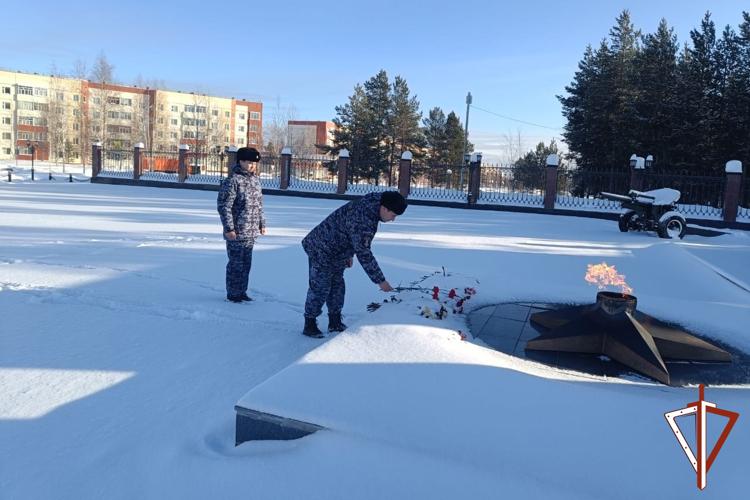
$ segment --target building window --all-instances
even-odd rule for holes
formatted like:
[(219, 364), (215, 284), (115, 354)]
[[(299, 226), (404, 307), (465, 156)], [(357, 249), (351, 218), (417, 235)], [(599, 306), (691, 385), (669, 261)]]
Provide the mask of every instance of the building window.
[(171, 125), (176, 125), (174, 126), (178, 125), (178, 120), (176, 119), (171, 119)]
[(212, 116), (218, 117), (218, 110), (214, 109), (213, 111), (212, 109)]
[(254, 132), (256, 132), (260, 129), (259, 128), (257, 124), (251, 124), (250, 126), (250, 130)]
[(93, 114), (93, 118), (96, 119), (100, 119), (101, 117), (101, 113), (98, 111), (94, 111)]
[(240, 113), (239, 115), (239, 119), (244, 121), (245, 119), (245, 113)]
[(20, 86), (19, 84), (17, 93), (19, 94), (26, 95), (33, 95), (33, 88), (28, 86)]
[(162, 124), (164, 123), (164, 119), (163, 118), (159, 118), (158, 120), (158, 124)]
[(225, 111), (225, 117), (228, 118), (230, 117), (230, 113), (229, 111)]
[(3, 132), (2, 135), (2, 139), (6, 140), (10, 140), (11, 138), (11, 133), (9, 132)]
[(57, 100), (60, 101), (64, 101), (64, 93), (60, 92), (57, 92), (56, 95)]
[(195, 113), (195, 106), (193, 105), (184, 105), (184, 112), (191, 113)]
[(253, 120), (260, 120), (260, 113), (258, 112), (250, 112), (250, 119)]
[(174, 105), (171, 106), (171, 111), (174, 112), (178, 112), (178, 106)]
[(75, 145), (79, 145), (79, 139), (78, 137), (74, 137), (73, 140), (73, 144)]
[(4, 154), (9, 155), (11, 154), (11, 149), (9, 148), (3, 148), (3, 150)]
[(73, 129), (76, 131), (77, 131), (81, 128), (80, 127), (78, 123), (74, 123), (73, 125)]
[(196, 106), (196, 113), (200, 113), (204, 114), (208, 111), (207, 110), (206, 106)]
[(239, 126), (238, 129), (239, 132), (245, 132), (245, 127), (243, 126)]
[(245, 139), (243, 138), (239, 138), (238, 140), (238, 144), (243, 145), (245, 144)]
[(11, 108), (11, 103), (9, 102), (3, 102), (2, 105), (2, 109), (10, 110)]
[(230, 126), (229, 124), (225, 124), (225, 130), (230, 130)]
[(97, 97), (96, 96), (93, 100), (93, 103), (96, 105), (100, 105), (101, 103), (101, 98)]
[(2, 120), (2, 124), (6, 125), (4, 124), (10, 125), (11, 123), (11, 118), (9, 117), (3, 117)]
[(176, 132), (171, 132), (170, 134), (170, 138), (173, 139), (177, 139), (178, 135)]
[(159, 138), (163, 138), (163, 133), (161, 132), (157, 132), (157, 137)]
[(74, 94), (73, 96), (73, 100), (74, 102), (78, 102), (80, 100), (80, 96), (78, 94)]
[(6, 86), (2, 87), (2, 93), (5, 94), (10, 94), (11, 92), (11, 88)]
[(46, 97), (48, 94), (47, 89), (45, 88), (34, 87), (34, 95), (39, 96)]

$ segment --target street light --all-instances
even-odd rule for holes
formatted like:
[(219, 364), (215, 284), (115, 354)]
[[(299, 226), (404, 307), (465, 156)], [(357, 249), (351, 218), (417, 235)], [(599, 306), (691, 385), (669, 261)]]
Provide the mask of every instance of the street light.
[(35, 179), (34, 167), (35, 151), (35, 147), (31, 142), (27, 142), (27, 147), (30, 151), (31, 155), (31, 178), (33, 182)]
[(447, 189), (451, 190), (451, 180), (453, 171), (451, 169), (447, 169), (446, 171), (447, 177)]

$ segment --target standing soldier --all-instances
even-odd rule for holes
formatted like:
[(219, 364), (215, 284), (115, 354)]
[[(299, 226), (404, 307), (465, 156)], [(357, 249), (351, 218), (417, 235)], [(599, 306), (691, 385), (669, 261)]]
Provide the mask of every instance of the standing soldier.
[(341, 316), (345, 295), (344, 269), (353, 265), (353, 256), (356, 255), (361, 265), (371, 280), (379, 286), (382, 291), (394, 290), (384, 276), (370, 248), (379, 222), (389, 222), (405, 212), (407, 203), (401, 194), (395, 191), (387, 191), (382, 193), (370, 193), (357, 200), (349, 202), (333, 212), (309, 233), (302, 241), (303, 247), (309, 258), (309, 286), (304, 312), (305, 324), (302, 334), (321, 339), (324, 335), (318, 327), (316, 319), (321, 313), (323, 304), (327, 305), (329, 317), (328, 332), (342, 332), (347, 328), (342, 322)]
[(242, 147), (237, 152), (237, 165), (233, 166), (229, 177), (222, 182), (217, 201), (217, 206), (223, 228), (223, 233), (227, 248), (228, 262), (226, 269), (226, 283), (227, 299), (234, 303), (253, 300), (247, 295), (249, 274), (251, 267), (254, 242), (259, 235), (267, 233), (263, 210), (261, 186), (257, 174), (257, 166), (260, 159), (259, 153), (255, 148)]

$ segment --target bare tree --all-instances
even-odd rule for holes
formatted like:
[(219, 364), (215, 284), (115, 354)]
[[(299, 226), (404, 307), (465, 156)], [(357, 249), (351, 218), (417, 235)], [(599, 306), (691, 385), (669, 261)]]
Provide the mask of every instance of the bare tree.
[(63, 164), (63, 170), (64, 172), (66, 159), (65, 148), (66, 144), (69, 140), (70, 131), (68, 125), (66, 99), (67, 95), (65, 81), (58, 73), (56, 67), (53, 65), (48, 94), (48, 103), (44, 114), (47, 124), (47, 140), (49, 144), (49, 151), (50, 159), (56, 163), (62, 160)]
[[(87, 112), (87, 105), (80, 85), (82, 81), (87, 79), (87, 65), (85, 61), (78, 59), (74, 63), (71, 75), (74, 79), (78, 80), (79, 86), (77, 89), (72, 89), (73, 104), (71, 111), (73, 116), (72, 123), (75, 134), (72, 134), (78, 143), (77, 147), (84, 170), (89, 161), (89, 156), (91, 143), (91, 121)], [(66, 151), (72, 152), (75, 148), (74, 140), (66, 144)]]
[(111, 147), (107, 142), (108, 135), (107, 126), (109, 119), (108, 114), (110, 110), (110, 101), (114, 94), (108, 87), (114, 82), (114, 66), (109, 63), (104, 53), (102, 51), (95, 61), (91, 71), (89, 79), (98, 85), (91, 99), (92, 103), (89, 109), (92, 109), (91, 130), (92, 136), (99, 139), (107, 147)]
[(503, 135), (503, 139), (505, 154), (502, 163), (511, 164), (515, 162), (525, 154), (524, 142), (523, 142), (520, 129), (517, 129), (515, 134), (510, 131)]
[(270, 114), (270, 120), (266, 121), (263, 128), (264, 134), (264, 142), (272, 152), (278, 154), (286, 146), (290, 145), (288, 122), (297, 118), (297, 109), (292, 105), (282, 106), (279, 96), (277, 98), (275, 107)]

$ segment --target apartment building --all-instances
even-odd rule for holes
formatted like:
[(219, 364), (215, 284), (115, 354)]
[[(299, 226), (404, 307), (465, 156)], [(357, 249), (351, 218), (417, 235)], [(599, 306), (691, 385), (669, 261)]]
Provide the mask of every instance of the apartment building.
[(336, 127), (334, 123), (329, 121), (316, 121), (290, 120), (287, 124), (289, 138), (288, 139), (289, 144), (294, 152), (301, 155), (312, 154), (317, 154), (322, 152), (318, 146), (324, 145), (331, 146), (333, 143), (333, 133)]
[(87, 161), (92, 142), (100, 141), (106, 151), (131, 150), (136, 143), (142, 142), (147, 149), (164, 152), (177, 151), (180, 144), (189, 144), (192, 150), (215, 151), (231, 145), (262, 147), (262, 103), (200, 94), (99, 83), (84, 80), (0, 70), (0, 160), (31, 159), (33, 150), (35, 159), (74, 162)]

